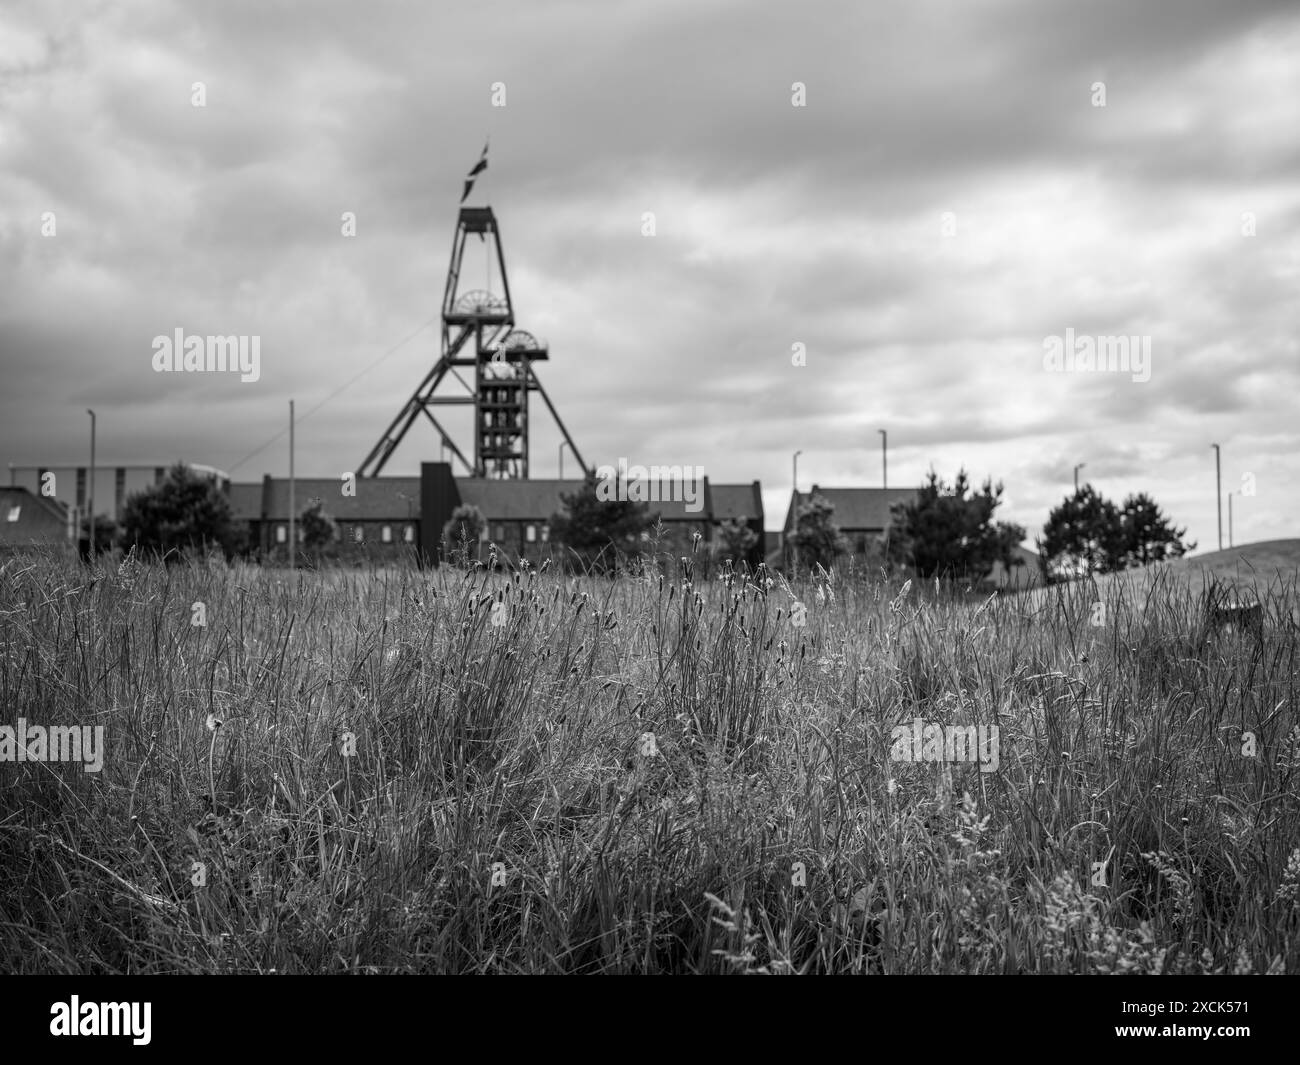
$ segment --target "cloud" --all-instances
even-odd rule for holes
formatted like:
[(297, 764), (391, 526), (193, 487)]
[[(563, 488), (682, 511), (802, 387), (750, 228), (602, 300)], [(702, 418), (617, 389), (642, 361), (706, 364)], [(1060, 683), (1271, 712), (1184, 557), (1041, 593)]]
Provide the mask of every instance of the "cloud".
[[(306, 473), (331, 474), (357, 465), (436, 358), (437, 326), (365, 369), (439, 311), (461, 178), (490, 134), (490, 166), (477, 188), (498, 213), (519, 323), (551, 344), (541, 376), (587, 459), (702, 463), (715, 480), (763, 480), (770, 528), (783, 519), (793, 450), (808, 483), (879, 483), (878, 428), (889, 428), (891, 484), (919, 483), (931, 464), (949, 481), (959, 465), (1007, 482), (1006, 516), (1036, 530), (1082, 460), (1108, 496), (1144, 488), (1207, 545), (1216, 513), (1203, 473), (1209, 442), (1278, 485), (1297, 476), (1296, 232), (1299, 222), (1300, 17), (1289, 2), (1004, 2), (787, 5), (492, 2), (442, 10), (412, 3), (276, 2), (78, 4), (29, 0), (0, 13), (0, 419), (0, 448), (8, 461), (68, 462), (83, 451), (83, 408), (93, 401), (117, 462), (178, 452), (228, 469), (282, 428), (289, 397), (307, 411), (360, 372), (359, 380), (303, 422)], [(175, 330), (262, 336), (263, 372), (258, 384), (151, 372), (151, 338)], [(1152, 337), (1151, 381), (1044, 373), (1043, 337), (1074, 332)], [(1300, 503), (1265, 488), (1245, 527), (1258, 540), (1296, 532)], [(428, 428), (415, 430), (385, 472), (412, 470), (437, 450)], [(534, 473), (549, 474), (560, 436), (535, 418)], [(280, 444), (234, 471), (245, 480), (286, 468)], [(466, 284), (500, 285), (471, 247)], [(807, 107), (791, 107), (793, 83), (806, 85)], [(793, 343), (806, 344), (807, 367), (791, 366)], [(507, 107), (491, 107), (493, 84), (505, 85)], [(1106, 107), (1091, 106), (1096, 81), (1106, 84)], [(356, 237), (342, 236), (343, 213), (356, 215)], [(656, 236), (641, 235), (643, 213), (655, 213)], [(204, 83), (206, 107), (191, 106), (194, 82)], [(57, 236), (41, 235), (47, 211), (57, 218)]]

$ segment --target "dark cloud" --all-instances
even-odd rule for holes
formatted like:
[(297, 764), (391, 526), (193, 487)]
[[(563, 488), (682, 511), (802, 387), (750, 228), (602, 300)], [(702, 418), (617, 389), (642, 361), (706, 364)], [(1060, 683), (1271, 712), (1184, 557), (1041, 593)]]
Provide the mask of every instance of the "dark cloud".
[[(878, 427), (889, 427), (891, 483), (919, 483), (931, 463), (949, 480), (959, 466), (1006, 481), (1008, 515), (1035, 530), (1081, 460), (1112, 496), (1146, 488), (1208, 545), (1215, 511), (1203, 475), (1211, 438), (1267, 485), (1296, 479), (1296, 300), (1300, 138), (1300, 18), (1291, 2), (1009, 2), (783, 5), (695, 2), (430, 5), (259, 0), (119, 5), (27, 0), (0, 13), (0, 443), (6, 461), (65, 461), (82, 453), (84, 407), (93, 403), (114, 459), (187, 456), (229, 468), (282, 429), (290, 395), (306, 413), (355, 375), (360, 379), (303, 421), (304, 468), (323, 475), (356, 466), (436, 357), (437, 326), (368, 367), (439, 310), (461, 177), (490, 134), (492, 162), (480, 188), (500, 217), (519, 322), (551, 343), (542, 378), (589, 461), (692, 462), (720, 480), (763, 480), (773, 527), (785, 515), (792, 451), (802, 448), (801, 482), (878, 484)], [(256, 385), (151, 371), (151, 339), (175, 330), (262, 336), (262, 378)], [(1152, 337), (1152, 380), (1045, 373), (1043, 339), (1066, 331)], [(1294, 533), (1300, 506), (1280, 492), (1255, 517), (1259, 539)], [(437, 453), (432, 431), (414, 432), (389, 468), (395, 473)], [(287, 465), (283, 440), (234, 471), (248, 480)], [(539, 472), (550, 472), (560, 437), (542, 421), (532, 448)], [(791, 107), (791, 83), (806, 84), (808, 107)], [(356, 213), (357, 238), (341, 236), (343, 212)], [(507, 107), (490, 106), (492, 83), (505, 83)], [(791, 344), (806, 344), (807, 367), (791, 366)], [(191, 107), (192, 83), (205, 83), (207, 107)], [(57, 215), (57, 237), (40, 235), (44, 212)], [(1106, 107), (1091, 106), (1093, 82), (1106, 83)], [(1256, 236), (1242, 236), (1242, 212), (1256, 214)], [(656, 236), (640, 234), (645, 211), (655, 212)]]

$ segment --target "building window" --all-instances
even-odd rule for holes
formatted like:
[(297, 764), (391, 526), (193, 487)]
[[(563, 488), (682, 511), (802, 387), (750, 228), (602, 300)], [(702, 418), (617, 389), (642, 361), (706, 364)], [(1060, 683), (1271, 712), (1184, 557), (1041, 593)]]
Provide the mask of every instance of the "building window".
[(525, 540), (529, 543), (534, 543), (537, 539), (537, 528), (535, 524), (530, 523), (525, 526)]
[(165, 478), (165, 467), (154, 467), (154, 480), (155, 486), (161, 484)]
[(393, 538), (392, 533), (392, 527), (389, 525), (384, 525), (381, 529), (381, 541), (384, 543), (391, 543)]
[(115, 509), (119, 511), (122, 509), (124, 503), (126, 471), (124, 467), (117, 467), (115, 471)]
[(505, 525), (500, 523), (493, 526), (493, 534), (492, 539), (498, 542), (501, 542), (505, 540)]
[(550, 532), (549, 525), (544, 523), (541, 527), (541, 539), (543, 543), (549, 542), (549, 536)]
[(287, 542), (287, 527), (284, 525), (277, 525), (275, 531), (275, 541), (282, 544)]
[(19, 520), (21, 511), (21, 504), (10, 506), (7, 517), (7, 522), (14, 523)]
[(357, 524), (354, 528), (354, 542), (359, 543), (363, 542), (364, 536), (363, 526)]
[(86, 499), (87, 473), (86, 467), (78, 467), (76, 477), (76, 505), (80, 507), (85, 505)]
[(410, 543), (414, 542), (415, 536), (415, 529), (413, 525), (407, 524), (404, 528), (404, 538), (405, 542)]

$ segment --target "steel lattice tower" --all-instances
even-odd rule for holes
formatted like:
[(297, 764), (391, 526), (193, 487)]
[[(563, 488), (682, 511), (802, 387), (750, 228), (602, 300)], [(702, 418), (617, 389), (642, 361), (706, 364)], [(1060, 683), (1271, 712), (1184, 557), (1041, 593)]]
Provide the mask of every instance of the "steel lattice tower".
[[(421, 412), (427, 417), (443, 441), (472, 477), (526, 480), (529, 469), (529, 393), (538, 391), (585, 474), (588, 468), (536, 374), (533, 363), (549, 359), (547, 349), (528, 332), (514, 328), (515, 319), (497, 221), (490, 207), (464, 207), (460, 208), (442, 307), (441, 356), (357, 470), (361, 477), (377, 476)], [(484, 289), (459, 291), (467, 239), (476, 233), (487, 248), (490, 286), (491, 263), (496, 260), (502, 295)], [(429, 409), (435, 405), (474, 405), (474, 456), (472, 464)], [(439, 396), (434, 394), (449, 375), (466, 388), (465, 394)], [(472, 389), (456, 369), (472, 367), (475, 376)]]

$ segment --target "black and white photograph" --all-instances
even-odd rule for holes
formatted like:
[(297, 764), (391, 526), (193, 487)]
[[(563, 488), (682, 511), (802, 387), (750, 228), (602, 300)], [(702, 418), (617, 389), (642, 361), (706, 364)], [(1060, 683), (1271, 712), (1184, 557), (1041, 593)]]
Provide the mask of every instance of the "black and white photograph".
[[(0, 0), (0, 974), (59, 978), (25, 1026), (47, 1044), (160, 1046), (166, 1008), (132, 976), (227, 976), (238, 1000), (279, 993), (252, 977), (518, 975), (1238, 976), (1300, 972), (1300, 7), (1292, 0), (537, 0)], [(1123, 983), (1082, 1043), (1252, 1041), (1251, 993), (1213, 981)]]

